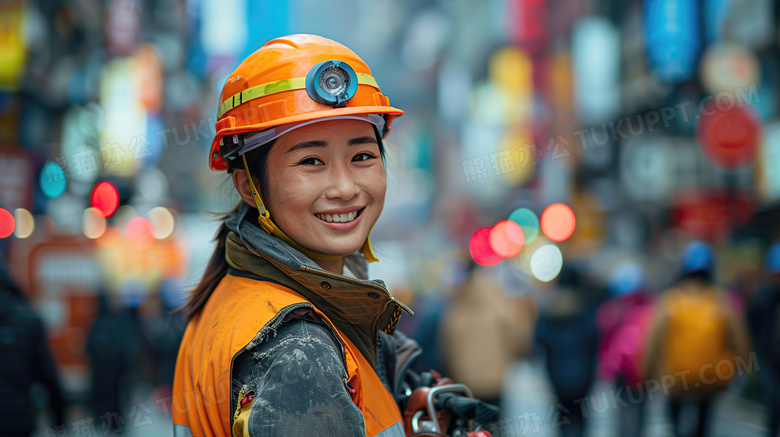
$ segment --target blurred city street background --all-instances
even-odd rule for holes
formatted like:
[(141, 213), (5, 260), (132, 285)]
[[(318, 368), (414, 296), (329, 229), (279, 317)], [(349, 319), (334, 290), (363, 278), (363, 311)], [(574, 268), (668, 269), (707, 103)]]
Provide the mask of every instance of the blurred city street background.
[[(0, 5), (0, 212), (1, 289), (13, 283), (43, 325), (63, 396), (65, 428), (54, 428), (49, 404), (58, 403), (44, 382), (30, 389), (38, 414), (36, 436), (170, 435), (170, 393), (177, 349), (185, 324), (177, 309), (200, 278), (213, 250), (217, 214), (230, 210), (238, 200), (228, 176), (207, 166), (220, 89), (237, 64), (271, 38), (294, 33), (315, 33), (345, 44), (365, 60), (392, 105), (405, 111), (387, 138), (388, 191), (384, 211), (371, 236), (380, 262), (370, 265), (370, 277), (385, 279), (392, 293), (416, 311), (398, 326), (426, 349), (416, 368), (437, 368), (502, 406), (503, 421), (492, 430), (495, 437), (582, 435), (561, 407), (663, 374), (643, 373), (657, 351), (674, 351), (663, 335), (653, 337), (653, 310), (676, 299), (658, 299), (684, 275), (696, 271), (725, 298), (720, 311), (734, 316), (718, 335), (737, 339), (731, 350), (750, 353), (747, 371), (726, 375), (729, 384), (703, 396), (712, 401), (708, 428), (713, 436), (768, 436), (769, 398), (780, 391), (780, 312), (780, 249), (771, 250), (780, 240), (780, 5), (770, 0), (5, 0)], [(662, 394), (638, 404), (647, 414), (628, 417), (622, 404), (583, 414), (586, 436), (673, 435), (670, 400)], [(683, 430), (695, 428), (696, 407), (685, 402), (679, 411)], [(488, 361), (496, 384), (475, 376)], [(2, 302), (0, 298), (0, 345), (4, 340)]]

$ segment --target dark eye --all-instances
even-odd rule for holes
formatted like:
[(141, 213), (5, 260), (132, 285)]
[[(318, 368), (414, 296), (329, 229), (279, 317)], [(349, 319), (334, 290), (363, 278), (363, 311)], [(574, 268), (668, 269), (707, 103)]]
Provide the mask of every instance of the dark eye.
[(371, 154), (367, 153), (360, 153), (353, 158), (353, 161), (365, 161), (376, 158), (375, 157), (375, 156)]
[(322, 164), (322, 161), (317, 158), (311, 157), (303, 160), (298, 164), (301, 165), (315, 165)]

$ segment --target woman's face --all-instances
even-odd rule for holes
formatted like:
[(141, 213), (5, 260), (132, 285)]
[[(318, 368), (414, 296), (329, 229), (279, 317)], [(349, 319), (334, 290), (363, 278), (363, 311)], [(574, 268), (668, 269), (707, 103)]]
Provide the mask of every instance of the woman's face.
[(267, 161), (268, 199), (264, 200), (273, 220), (279, 228), (295, 241), (308, 249), (325, 254), (345, 256), (359, 250), (382, 212), (386, 189), (386, 175), (375, 134), (371, 124), (357, 120), (332, 120), (303, 126), (280, 137), (269, 153)]

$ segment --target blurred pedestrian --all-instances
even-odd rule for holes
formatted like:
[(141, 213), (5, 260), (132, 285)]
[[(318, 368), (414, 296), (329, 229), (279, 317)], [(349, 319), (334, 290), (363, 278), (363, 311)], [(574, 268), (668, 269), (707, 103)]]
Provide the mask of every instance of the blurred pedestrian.
[(537, 343), (545, 351), (547, 370), (556, 395), (559, 401), (558, 409), (559, 417), (558, 424), (564, 437), (585, 435), (585, 415), (583, 410), (588, 404), (582, 401), (588, 394), (594, 381), (596, 370), (595, 366), (598, 343), (598, 331), (595, 318), (595, 312), (584, 297), (587, 288), (581, 273), (573, 266), (565, 265), (560, 274), (557, 285), (552, 291), (550, 298), (544, 303), (536, 330)]
[(451, 375), (446, 366), (442, 349), (442, 320), (446, 311), (447, 303), (442, 293), (432, 292), (419, 297), (415, 303), (415, 314), (414, 319), (418, 319), (414, 330), (410, 332), (411, 337), (415, 339), (421, 348), (421, 352), (411, 365), (413, 371), (420, 373), (434, 369), (445, 375)]
[[(98, 314), (87, 336), (86, 352), (91, 362), (92, 402), (93, 417), (96, 421), (107, 414), (121, 416), (123, 404), (128, 402), (130, 396), (128, 392), (133, 384), (126, 384), (127, 376), (137, 362), (140, 331), (134, 321), (129, 309), (123, 308), (116, 298), (103, 291), (99, 293), (99, 303)], [(122, 431), (122, 424), (118, 420), (108, 423), (112, 430)]]
[(159, 295), (152, 296), (145, 306), (142, 317), (145, 342), (148, 346), (150, 357), (151, 371), (150, 378), (155, 387), (154, 392), (154, 399), (162, 399), (170, 397), (179, 345), (186, 327), (186, 323), (181, 312), (174, 312), (183, 302), (179, 301), (176, 288), (180, 286), (178, 282), (169, 280), (161, 283)]
[(775, 437), (780, 429), (780, 244), (775, 244), (766, 254), (765, 268), (767, 275), (766, 282), (749, 306), (749, 323), (760, 370), (759, 375), (767, 408), (768, 436)]
[(646, 275), (642, 267), (636, 262), (630, 261), (621, 264), (615, 269), (608, 286), (610, 298), (600, 306), (597, 312), (597, 321), (600, 333), (599, 358), (599, 379), (605, 381), (613, 381), (624, 403), (619, 414), (619, 436), (640, 436), (644, 427), (645, 417), (645, 397), (637, 393), (644, 378), (641, 371), (646, 339), (652, 314), (653, 296), (646, 290)]
[[(713, 398), (727, 385), (735, 373), (737, 354), (747, 358), (748, 342), (746, 328), (730, 308), (729, 301), (723, 289), (714, 284), (715, 252), (708, 244), (696, 241), (689, 244), (682, 253), (679, 279), (675, 285), (663, 293), (656, 304), (644, 362), (647, 376), (660, 378), (664, 381), (674, 381), (667, 385), (672, 423), (676, 437), (685, 433), (680, 420), (684, 404), (693, 404), (697, 411), (694, 422), (696, 436), (707, 435)], [(724, 371), (722, 366), (728, 366), (732, 371)]]
[(533, 323), (529, 312), (525, 312), (506, 293), (490, 271), (478, 267), (471, 257), (466, 255), (464, 260), (465, 279), (451, 291), (451, 296), (442, 316), (441, 339), (445, 368), (453, 380), (466, 385), (473, 391), (474, 396), (499, 407), (504, 384), (504, 374), (516, 360), (530, 349)]
[(41, 320), (26, 302), (21, 291), (10, 277), (6, 261), (3, 257), (0, 261), (0, 436), (28, 436), (33, 433), (37, 417), (37, 412), (34, 401), (31, 397), (31, 387), (37, 380), (47, 389), (55, 428), (65, 424), (66, 401), (59, 380), (55, 363), (47, 343), (45, 329)]

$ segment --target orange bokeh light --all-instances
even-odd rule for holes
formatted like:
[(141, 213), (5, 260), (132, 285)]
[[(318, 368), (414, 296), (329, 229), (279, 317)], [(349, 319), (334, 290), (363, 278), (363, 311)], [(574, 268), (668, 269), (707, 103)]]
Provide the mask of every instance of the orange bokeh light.
[(574, 231), (576, 226), (576, 218), (574, 212), (569, 206), (562, 203), (555, 203), (548, 206), (543, 212), (541, 216), (540, 224), (542, 231), (547, 238), (554, 242), (561, 242), (570, 238)]
[(525, 243), (525, 235), (520, 225), (510, 220), (505, 220), (498, 223), (491, 229), (489, 237), (489, 244), (491, 249), (498, 255), (504, 258), (508, 258), (516, 256), (520, 253)]

